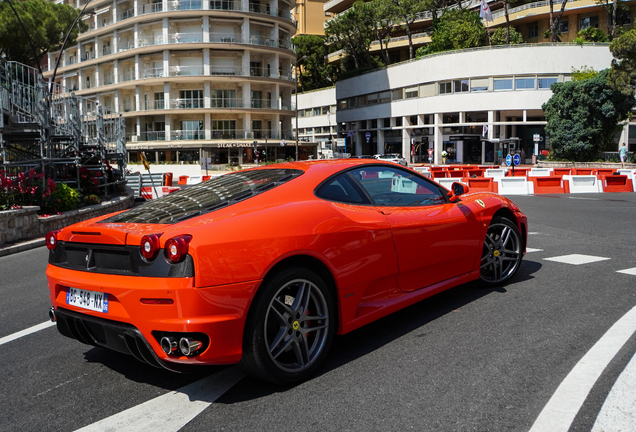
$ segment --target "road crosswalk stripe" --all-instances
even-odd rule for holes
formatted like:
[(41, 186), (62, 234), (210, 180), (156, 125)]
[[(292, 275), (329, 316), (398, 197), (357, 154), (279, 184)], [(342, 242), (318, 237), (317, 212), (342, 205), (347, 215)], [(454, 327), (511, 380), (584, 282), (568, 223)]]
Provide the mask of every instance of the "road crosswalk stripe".
[(616, 271), (619, 273), (627, 274), (632, 275), (636, 275), (636, 267), (632, 268), (623, 270)]
[(571, 254), (569, 255), (558, 256), (556, 257), (544, 258), (544, 260), (552, 261), (569, 264), (576, 265), (580, 265), (585, 264), (592, 263), (605, 260), (609, 260), (611, 258), (592, 256), (588, 255), (576, 254)]
[(44, 329), (56, 325), (52, 322), (49, 321), (39, 324), (18, 332), (12, 334), (2, 338), (0, 338), (0, 345), (10, 342), (19, 338)]
[(131, 408), (80, 429), (75, 432), (133, 432), (142, 431), (165, 432), (176, 432), (197, 416), (242, 379), (244, 375), (237, 367), (233, 366), (186, 386)]

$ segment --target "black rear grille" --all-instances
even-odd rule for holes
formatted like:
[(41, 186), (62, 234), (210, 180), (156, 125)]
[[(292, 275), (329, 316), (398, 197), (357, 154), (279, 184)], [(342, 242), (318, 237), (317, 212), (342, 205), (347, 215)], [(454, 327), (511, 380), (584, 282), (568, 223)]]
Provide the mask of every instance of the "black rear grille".
[(77, 243), (68, 243), (59, 241), (54, 250), (49, 252), (49, 264), (74, 270), (105, 274), (152, 277), (194, 277), (194, 266), (192, 257), (188, 255), (184, 261), (176, 264), (168, 263), (161, 254), (150, 263), (141, 257), (138, 246), (125, 246)]

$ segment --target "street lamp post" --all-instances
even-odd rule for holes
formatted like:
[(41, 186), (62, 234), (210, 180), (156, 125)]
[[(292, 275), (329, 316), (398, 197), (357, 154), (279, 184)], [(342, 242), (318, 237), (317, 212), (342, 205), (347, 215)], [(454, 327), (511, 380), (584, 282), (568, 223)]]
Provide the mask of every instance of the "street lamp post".
[(299, 159), (299, 142), (298, 119), (298, 85), (299, 63), (307, 58), (307, 56), (303, 56), (303, 57), (299, 59), (294, 63), (295, 73), (295, 101), (296, 99), (295, 108), (295, 122), (296, 126), (295, 131), (295, 139), (296, 143), (295, 150), (295, 160), (298, 161)]

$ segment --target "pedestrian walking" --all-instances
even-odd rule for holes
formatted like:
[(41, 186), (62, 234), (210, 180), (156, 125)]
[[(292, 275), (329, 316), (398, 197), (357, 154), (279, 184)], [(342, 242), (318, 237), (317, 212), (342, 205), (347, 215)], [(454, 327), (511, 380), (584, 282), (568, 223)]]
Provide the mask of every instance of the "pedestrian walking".
[(622, 143), (622, 145), (619, 150), (619, 154), (622, 166), (623, 169), (626, 159), (627, 152), (627, 148), (625, 143)]

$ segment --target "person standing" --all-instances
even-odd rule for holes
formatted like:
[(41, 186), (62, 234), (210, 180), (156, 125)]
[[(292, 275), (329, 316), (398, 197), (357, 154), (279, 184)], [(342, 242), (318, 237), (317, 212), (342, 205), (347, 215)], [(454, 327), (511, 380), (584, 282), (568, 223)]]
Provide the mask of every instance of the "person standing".
[(623, 169), (626, 160), (627, 150), (626, 143), (622, 143), (622, 145), (619, 150), (619, 154), (622, 166)]

